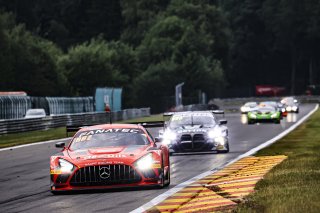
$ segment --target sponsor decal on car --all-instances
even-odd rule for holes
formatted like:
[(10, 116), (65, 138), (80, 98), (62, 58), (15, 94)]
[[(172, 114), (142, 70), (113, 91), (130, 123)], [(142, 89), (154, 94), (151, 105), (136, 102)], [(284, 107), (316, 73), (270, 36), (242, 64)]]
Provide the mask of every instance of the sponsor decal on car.
[(198, 133), (196, 132), (200, 133), (204, 133), (208, 131), (204, 129), (191, 129), (189, 130), (178, 130), (177, 132), (178, 134), (183, 133), (191, 133), (195, 132)]
[(142, 133), (142, 131), (138, 129), (130, 129), (126, 128), (120, 129), (121, 128), (117, 129), (102, 129), (92, 130), (85, 132), (83, 132), (79, 135), (82, 136), (87, 136), (96, 134), (111, 133)]
[(159, 163), (155, 164), (153, 164), (153, 168), (161, 168), (161, 164)]
[(127, 158), (127, 155), (121, 154), (106, 154), (102, 155), (99, 155), (85, 156), (82, 158), (88, 160), (88, 159), (92, 159), (107, 158)]
[(55, 170), (50, 170), (50, 174), (61, 174), (61, 170), (59, 169), (53, 169)]

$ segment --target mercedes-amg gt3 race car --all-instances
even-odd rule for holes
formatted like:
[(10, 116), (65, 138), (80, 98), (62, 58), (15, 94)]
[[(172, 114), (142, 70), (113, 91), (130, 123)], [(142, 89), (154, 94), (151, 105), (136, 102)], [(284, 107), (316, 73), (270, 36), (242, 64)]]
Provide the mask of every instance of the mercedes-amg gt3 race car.
[(259, 107), (255, 110), (247, 114), (248, 120), (248, 124), (251, 124), (265, 122), (269, 122), (280, 123), (281, 117), (281, 112), (275, 108), (271, 106), (266, 106), (262, 107)]
[(157, 186), (163, 187), (170, 184), (170, 174), (169, 151), (167, 146), (163, 145), (156, 146), (155, 141), (145, 128), (139, 125), (125, 124), (105, 124), (81, 128), (75, 135), (68, 146), (61, 142), (56, 144), (56, 147), (63, 148), (62, 152), (52, 156), (50, 160), (51, 190), (52, 193), (58, 193), (62, 191), (74, 190), (95, 189), (130, 187)]
[(217, 121), (212, 111), (190, 111), (186, 112), (178, 112), (174, 113), (167, 124), (165, 129), (159, 132), (159, 137), (162, 141), (162, 143), (167, 144), (169, 148), (171, 154), (175, 153), (207, 151), (215, 151), (225, 153), (229, 152), (228, 129), (225, 125), (228, 122), (225, 120), (221, 120)]

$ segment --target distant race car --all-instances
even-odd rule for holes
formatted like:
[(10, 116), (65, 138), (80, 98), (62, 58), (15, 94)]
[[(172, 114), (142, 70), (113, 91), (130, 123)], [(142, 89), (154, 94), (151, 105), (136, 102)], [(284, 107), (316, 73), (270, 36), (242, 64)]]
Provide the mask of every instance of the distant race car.
[(241, 113), (247, 113), (254, 110), (258, 105), (257, 102), (248, 102), (246, 103), (242, 106), (240, 108)]
[[(186, 112), (177, 112), (173, 114), (166, 126), (165, 131), (162, 130), (159, 132), (159, 136), (163, 143), (168, 145), (170, 150), (170, 154), (177, 153), (190, 152), (211, 151), (215, 151), (223, 153), (229, 152), (228, 129), (224, 124), (227, 124), (227, 120), (219, 120), (218, 122), (213, 113), (215, 111), (190, 111)], [(223, 113), (223, 111), (216, 111), (216, 113)]]
[(256, 108), (256, 110), (248, 113), (247, 116), (248, 120), (248, 124), (251, 124), (265, 122), (269, 122), (280, 123), (281, 118), (281, 114), (280, 111), (275, 108), (271, 106), (264, 106)]
[(292, 97), (286, 97), (281, 100), (281, 103), (284, 104), (285, 108), (287, 112), (292, 112), (299, 113), (299, 104), (297, 100)]
[(170, 174), (169, 151), (167, 146), (161, 145), (158, 148), (153, 138), (144, 127), (139, 125), (125, 124), (105, 124), (81, 128), (75, 135), (68, 146), (61, 142), (56, 144), (56, 147), (63, 148), (62, 152), (52, 156), (50, 160), (51, 192), (55, 194), (64, 191), (74, 190), (95, 189), (154, 186), (164, 187), (170, 184)]
[(281, 120), (282, 118), (282, 117), (286, 117), (287, 115), (286, 107), (285, 107), (283, 103), (274, 101), (263, 101), (265, 102), (260, 102), (259, 105), (260, 107), (269, 106), (273, 107), (277, 109), (277, 111), (281, 112)]

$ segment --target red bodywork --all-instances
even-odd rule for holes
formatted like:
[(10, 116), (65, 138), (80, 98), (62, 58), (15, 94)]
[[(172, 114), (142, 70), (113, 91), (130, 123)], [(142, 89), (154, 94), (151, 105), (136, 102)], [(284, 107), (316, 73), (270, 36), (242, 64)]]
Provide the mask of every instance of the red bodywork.
[[(170, 181), (170, 174), (169, 151), (167, 147), (162, 145), (158, 148), (155, 143), (147, 131), (142, 126), (129, 124), (106, 124), (82, 128), (75, 135), (79, 133), (97, 129), (102, 130), (133, 129), (141, 131), (146, 135), (149, 144), (136, 146), (122, 146), (102, 147), (90, 149), (71, 150), (71, 144), (74, 143), (75, 136), (67, 147), (63, 148), (62, 152), (50, 157), (51, 190), (53, 193), (61, 191), (72, 190), (95, 189), (118, 188), (124, 187), (161, 186), (169, 185)], [(137, 166), (136, 161), (147, 155), (152, 155), (153, 162), (151, 168), (147, 170), (140, 170)], [(63, 171), (58, 159), (63, 159), (74, 165), (72, 171), (67, 172)]]

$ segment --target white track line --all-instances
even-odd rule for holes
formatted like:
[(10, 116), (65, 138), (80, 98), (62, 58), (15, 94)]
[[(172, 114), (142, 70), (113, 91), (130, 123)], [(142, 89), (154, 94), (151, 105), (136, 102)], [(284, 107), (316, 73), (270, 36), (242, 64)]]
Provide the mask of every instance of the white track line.
[(258, 151), (270, 145), (285, 136), (296, 128), (307, 119), (319, 108), (319, 104), (317, 104), (314, 109), (289, 128), (273, 138), (258, 146), (239, 156), (232, 160), (227, 162), (222, 166), (209, 171), (203, 173), (184, 182), (180, 184), (160, 195), (151, 200), (151, 201), (132, 211), (129, 213), (139, 213), (144, 212), (149, 209), (158, 204), (170, 196), (196, 181), (204, 177), (212, 174), (233, 163), (245, 157), (252, 155)]
[(60, 139), (45, 141), (43, 142), (33, 143), (22, 145), (10, 147), (0, 149), (0, 153), (2, 151), (13, 150), (19, 148), (21, 148), (31, 146), (45, 144), (57, 142), (69, 139), (72, 139), (70, 138), (62, 138), (64, 139)]

